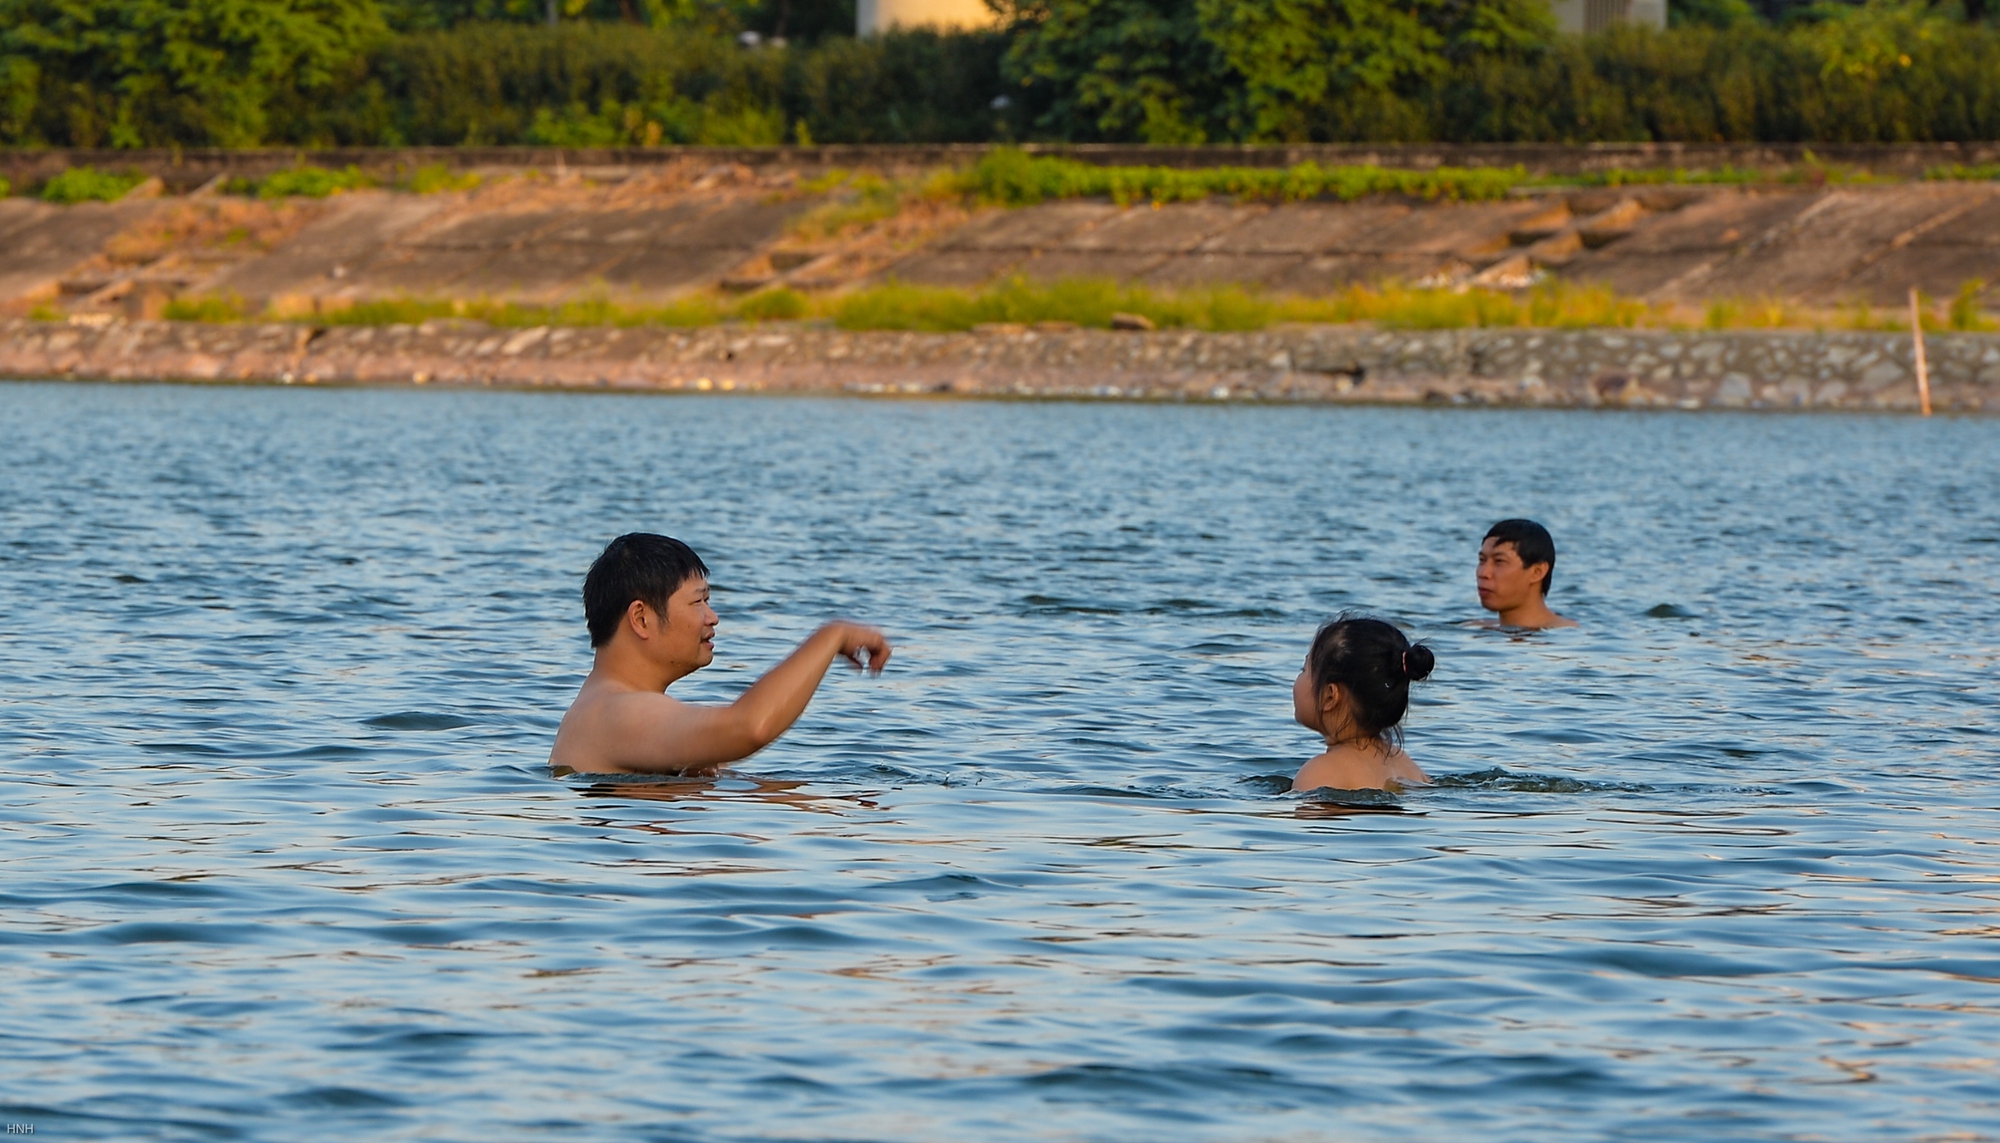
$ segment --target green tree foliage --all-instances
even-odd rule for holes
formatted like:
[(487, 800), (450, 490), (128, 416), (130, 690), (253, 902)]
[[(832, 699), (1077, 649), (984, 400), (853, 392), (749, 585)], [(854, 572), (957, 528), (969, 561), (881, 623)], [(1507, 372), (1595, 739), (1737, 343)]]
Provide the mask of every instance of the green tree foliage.
[(1725, 28), (1755, 22), (1758, 18), (1758, 11), (1746, 0), (1669, 0), (1669, 27), (1702, 26)]
[(1410, 138), (1427, 135), (1421, 97), (1457, 70), (1487, 58), (1526, 59), (1554, 38), (1554, 24), (1545, 0), (1194, 0), (1204, 40), (1216, 45), (1241, 80), (1248, 137), (1267, 140)]
[(1093, 141), (1171, 143), (1288, 140), (1473, 141), (1896, 141), (2000, 139), (2000, 27), (1968, 22), (1969, 8), (1918, 1), (1812, 5), (1779, 25), (1742, 13), (1740, 0), (1713, 0), (1666, 32), (1628, 26), (1588, 37), (1551, 35), (1536, 0), (1011, 0), (1007, 28), (973, 33), (901, 32), (865, 40), (831, 34), (784, 48), (741, 46), (734, 32), (774, 16), (768, 0), (637, 0), (628, 21), (618, 0), (562, 0), (578, 14), (552, 28), (530, 19), (533, 0), (390, 0), (431, 12), (429, 30), (388, 33), (372, 0), (0, 0), (0, 145), (513, 144), (640, 146), (671, 143)]
[(1038, 111), (1033, 124), (1038, 135), (1078, 140), (1135, 140), (1163, 144), (1196, 143), (1235, 136), (1238, 81), (1221, 49), (1204, 37), (1193, 0), (1009, 0), (1013, 42), (1006, 60), (1006, 75)]
[(129, 147), (183, 144), (252, 145), (270, 139), (274, 127), (309, 101), (339, 89), (386, 30), (375, 0), (0, 0), (0, 135), (14, 142), (51, 142)]
[(985, 31), (946, 35), (927, 30), (896, 31), (866, 40), (831, 36), (812, 49), (787, 54), (783, 103), (789, 123), (805, 123), (809, 139), (827, 142), (878, 143), (1008, 139), (1015, 136), (1019, 119), (1016, 108), (992, 102), (1006, 90), (999, 72), (1008, 41), (1002, 33)]

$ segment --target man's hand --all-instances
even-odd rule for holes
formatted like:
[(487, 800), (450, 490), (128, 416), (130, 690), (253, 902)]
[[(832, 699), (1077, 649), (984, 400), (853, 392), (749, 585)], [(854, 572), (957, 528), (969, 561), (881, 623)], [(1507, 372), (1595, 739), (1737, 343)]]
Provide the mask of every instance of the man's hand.
[(821, 629), (834, 633), (838, 640), (837, 654), (844, 658), (857, 668), (865, 667), (871, 674), (879, 675), (893, 652), (890, 643), (878, 628), (836, 620)]

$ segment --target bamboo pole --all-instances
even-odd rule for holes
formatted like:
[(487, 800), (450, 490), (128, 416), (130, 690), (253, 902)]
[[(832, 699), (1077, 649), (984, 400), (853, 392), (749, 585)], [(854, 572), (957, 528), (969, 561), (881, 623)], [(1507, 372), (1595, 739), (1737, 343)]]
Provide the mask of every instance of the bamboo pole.
[(1914, 350), (1914, 363), (1921, 415), (1928, 418), (1932, 413), (1927, 365), (1918, 294), (1916, 287), (1910, 287), (1909, 301)]

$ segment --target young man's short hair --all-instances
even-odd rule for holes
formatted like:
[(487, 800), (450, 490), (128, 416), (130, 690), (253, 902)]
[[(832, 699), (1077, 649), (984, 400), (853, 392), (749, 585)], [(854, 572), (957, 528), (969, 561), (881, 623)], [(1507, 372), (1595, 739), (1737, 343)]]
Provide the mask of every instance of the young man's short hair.
[(708, 578), (708, 568), (689, 546), (676, 539), (652, 533), (630, 533), (616, 537), (590, 567), (582, 591), (586, 620), (593, 648), (609, 643), (632, 602), (638, 600), (664, 613), (669, 598), (691, 577)]
[(1540, 563), (1548, 564), (1548, 573), (1540, 584), (1542, 594), (1545, 598), (1553, 586), (1553, 573), (1556, 560), (1556, 549), (1551, 535), (1545, 528), (1532, 520), (1514, 518), (1496, 522), (1487, 533), (1485, 538), (1512, 544), (1524, 567)]

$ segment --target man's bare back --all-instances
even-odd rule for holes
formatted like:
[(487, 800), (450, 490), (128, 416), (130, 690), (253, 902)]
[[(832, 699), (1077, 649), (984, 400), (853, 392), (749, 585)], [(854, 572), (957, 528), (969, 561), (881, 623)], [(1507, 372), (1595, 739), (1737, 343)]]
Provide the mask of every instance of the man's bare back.
[[(557, 731), (550, 763), (579, 772), (705, 774), (755, 753), (775, 740), (799, 718), (836, 656), (879, 674), (891, 654), (889, 642), (874, 628), (843, 622), (827, 623), (730, 705), (712, 706), (682, 702), (664, 693), (673, 682), (712, 662), (717, 615), (710, 607), (706, 569), (688, 548), (665, 537), (635, 534), (616, 539), (593, 567), (584, 592), (595, 652), (594, 666)], [(648, 602), (645, 595), (657, 595), (678, 579), (663, 600)]]

